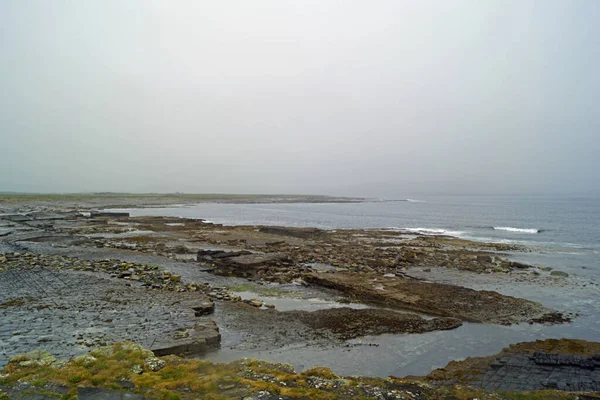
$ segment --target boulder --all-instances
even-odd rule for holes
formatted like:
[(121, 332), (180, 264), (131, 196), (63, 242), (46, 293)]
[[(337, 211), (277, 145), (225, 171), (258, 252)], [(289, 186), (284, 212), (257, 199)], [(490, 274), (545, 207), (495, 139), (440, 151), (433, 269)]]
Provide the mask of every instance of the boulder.
[(175, 331), (164, 337), (157, 339), (152, 347), (152, 351), (156, 356), (193, 354), (201, 354), (206, 352), (210, 349), (218, 346), (221, 340), (221, 336), (215, 323), (211, 321), (206, 323), (199, 323), (188, 329)]

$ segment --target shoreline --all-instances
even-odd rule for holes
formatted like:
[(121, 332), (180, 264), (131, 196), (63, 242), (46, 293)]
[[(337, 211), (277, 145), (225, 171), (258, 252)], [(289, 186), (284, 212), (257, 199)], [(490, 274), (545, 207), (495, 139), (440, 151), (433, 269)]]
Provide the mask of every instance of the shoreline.
[[(74, 211), (66, 211), (61, 204), (54, 208), (42, 206), (24, 216), (17, 213), (0, 215), (1, 228), (11, 230), (0, 242), (0, 274), (24, 273), (23, 279), (32, 279), (32, 273), (45, 273), (57, 282), (55, 289), (60, 292), (59, 280), (91, 273), (107, 281), (99, 287), (121, 287), (134, 299), (155, 292), (166, 299), (189, 296), (212, 306), (200, 317), (191, 317), (183, 329), (219, 335), (222, 350), (208, 354), (210, 359), (224, 349), (228, 357), (238, 354), (267, 354), (282, 346), (302, 346), (289, 357), (313, 347), (327, 349), (323, 354), (336, 354), (349, 345), (362, 352), (353, 342), (366, 334), (366, 343), (378, 343), (370, 352), (376, 354), (404, 337), (418, 339), (444, 332), (465, 331), (460, 324), (475, 324), (485, 332), (489, 327), (521, 324), (527, 322), (533, 326), (557, 326), (549, 331), (566, 332), (571, 319), (585, 321), (559, 302), (550, 306), (532, 301), (528, 297), (548, 299), (545, 294), (562, 285), (588, 285), (555, 272), (512, 261), (506, 252), (527, 250), (507, 244), (479, 242), (448, 236), (425, 236), (396, 231), (360, 229), (325, 229), (272, 226), (225, 226), (196, 219), (152, 216), (132, 217), (110, 213), (85, 217)], [(47, 304), (25, 284), (20, 298), (0, 298), (0, 312), (7, 316)], [(161, 354), (186, 354), (191, 350), (164, 331), (168, 349), (165, 353), (147, 339), (142, 343)], [(101, 295), (91, 291), (89, 307), (76, 298), (67, 304), (60, 303), (68, 315), (70, 309), (96, 307), (114, 295)], [(508, 282), (525, 282), (537, 291), (520, 290), (513, 294), (493, 286), (518, 287)], [(334, 308), (313, 308), (309, 298), (321, 298), (340, 303)], [(49, 341), (70, 355), (67, 336), (54, 335)], [(129, 339), (118, 334), (98, 340), (91, 334), (82, 338), (95, 345), (103, 340), (111, 342)], [(343, 303), (363, 303), (368, 307), (359, 312), (343, 307)], [(257, 296), (242, 299), (234, 290), (241, 290)], [(258, 298), (261, 291), (268, 293), (274, 304)], [(143, 306), (131, 305), (133, 312), (143, 316)], [(288, 310), (278, 310), (278, 303), (287, 304)], [(87, 349), (78, 345), (76, 354), (81, 354)], [(201, 329), (196, 326), (201, 320), (205, 327)], [(478, 285), (476, 276), (485, 277)], [(106, 258), (117, 260), (102, 264)], [(388, 321), (382, 326), (376, 321)]]

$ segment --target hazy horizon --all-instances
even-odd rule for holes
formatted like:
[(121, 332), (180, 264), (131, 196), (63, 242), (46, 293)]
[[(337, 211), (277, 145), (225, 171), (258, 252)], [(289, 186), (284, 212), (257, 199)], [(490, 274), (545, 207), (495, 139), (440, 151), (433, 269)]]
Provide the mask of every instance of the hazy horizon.
[(600, 24), (600, 3), (594, 0), (502, 1), (395, 1), (363, 2), (313, 1), (295, 2), (284, 0), (207, 2), (146, 0), (81, 2), (30, 0), (6, 0), (0, 4), (0, 192), (75, 193), (89, 192), (314, 194), (395, 198), (429, 194), (521, 194), (598, 195), (600, 163)]

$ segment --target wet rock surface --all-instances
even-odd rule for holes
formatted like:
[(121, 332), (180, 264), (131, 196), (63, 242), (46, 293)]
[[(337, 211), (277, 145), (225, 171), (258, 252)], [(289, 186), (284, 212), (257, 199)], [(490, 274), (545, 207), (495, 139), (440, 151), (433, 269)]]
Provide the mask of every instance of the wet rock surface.
[[(526, 300), (502, 295), (496, 292), (488, 291), (478, 291), (458, 286), (441, 284), (410, 279), (400, 276), (385, 276), (374, 274), (366, 274), (360, 275), (344, 272), (311, 274), (304, 277), (308, 282), (340, 290), (356, 298), (384, 306), (421, 312), (433, 315), (457, 318), (464, 321), (504, 324), (510, 324), (533, 320), (549, 314), (556, 315), (554, 311), (543, 307), (541, 304)], [(553, 319), (560, 323), (566, 321), (560, 314)]]
[(553, 389), (577, 392), (595, 392), (600, 391), (600, 355), (592, 357), (583, 357), (567, 355), (558, 355), (540, 353), (533, 355), (519, 354), (507, 355), (494, 362), (491, 369), (475, 379), (471, 385), (494, 391), (498, 390), (507, 391), (523, 391)]
[(368, 335), (377, 335), (387, 333), (421, 333), (439, 330), (447, 330), (457, 328), (463, 323), (459, 320), (454, 318), (436, 318), (427, 320), (417, 315), (378, 309), (356, 309), (343, 307), (309, 312), (305, 311), (289, 311), (281, 313), (284, 318), (297, 320), (314, 329), (330, 332), (341, 339), (345, 340)]
[[(197, 292), (177, 292), (152, 289), (138, 281), (113, 278), (87, 271), (68, 270), (79, 265), (94, 271), (94, 263), (71, 259), (29, 255), (4, 255), (5, 260), (0, 266), (0, 366), (4, 365), (11, 355), (28, 351), (34, 348), (43, 347), (61, 357), (77, 355), (86, 352), (88, 348), (124, 340), (134, 340), (151, 348), (161, 345), (164, 353), (180, 353), (188, 349), (180, 349), (183, 343), (194, 344), (193, 351), (206, 350), (218, 344), (220, 336), (212, 321), (197, 317), (194, 307), (209, 307), (212, 303), (207, 297)], [(197, 326), (194, 331), (203, 333), (185, 337), (179, 333)]]
[(494, 356), (468, 359), (461, 362), (452, 362), (444, 368), (434, 371), (425, 378), (438, 386), (444, 386), (458, 384), (467, 384), (474, 387), (492, 391), (519, 391), (556, 390), (572, 392), (600, 392), (600, 343), (563, 339), (559, 340), (551, 339), (545, 341), (527, 342), (513, 345)]
[[(463, 321), (507, 324), (529, 321), (533, 323), (562, 323), (568, 321), (563, 315), (539, 304), (489, 291), (476, 291), (453, 285), (434, 284), (410, 277), (410, 272), (421, 267), (426, 280), (431, 267), (446, 271), (469, 271), (478, 276), (507, 276), (519, 274), (551, 275), (544, 269), (531, 271), (530, 265), (508, 261), (503, 251), (528, 251), (522, 246), (472, 242), (443, 236), (423, 237), (410, 232), (355, 230), (328, 231), (306, 228), (266, 227), (225, 227), (199, 220), (156, 217), (131, 217), (109, 213), (89, 215), (79, 212), (101, 207), (74, 203), (68, 207), (5, 209), (7, 215), (0, 215), (0, 318), (9, 322), (0, 326), (0, 367), (12, 355), (43, 347), (60, 358), (82, 354), (89, 348), (124, 340), (133, 340), (162, 354), (198, 352), (217, 344), (222, 333), (230, 347), (261, 347), (270, 351), (284, 345), (333, 346), (358, 336), (400, 332), (415, 333), (455, 328)], [(359, 310), (281, 311), (266, 309), (263, 300), (251, 299), (244, 302), (226, 287), (240, 281), (241, 277), (260, 283), (269, 282), (303, 284), (309, 281), (312, 290), (338, 289), (340, 296), (386, 307), (415, 311), (438, 317), (432, 319), (380, 309)], [(511, 383), (522, 382), (512, 372), (534, 365), (569, 375), (594, 361), (594, 354), (581, 355), (582, 359), (553, 359), (541, 353), (537, 356), (507, 355), (504, 364), (501, 359), (479, 388), (499, 381), (498, 370), (505, 369)], [(394, 393), (394, 385), (379, 383), (346, 393), (373, 398), (405, 398), (405, 392)], [(312, 387), (337, 386), (338, 379), (317, 374), (308, 378)], [(550, 279), (568, 282), (572, 278), (557, 276)], [(271, 388), (261, 395), (278, 396)], [(134, 373), (146, 373), (141, 363)]]

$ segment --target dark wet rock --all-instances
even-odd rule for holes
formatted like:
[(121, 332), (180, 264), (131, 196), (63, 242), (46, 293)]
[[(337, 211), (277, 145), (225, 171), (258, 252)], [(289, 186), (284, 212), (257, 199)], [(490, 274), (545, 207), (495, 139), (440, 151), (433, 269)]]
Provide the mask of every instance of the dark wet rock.
[(193, 253), (193, 251), (192, 251), (184, 245), (178, 245), (170, 249), (170, 253), (171, 252), (175, 254), (186, 254)]
[(514, 262), (510, 262), (510, 267), (513, 269), (527, 269), (531, 267), (530, 265), (525, 264), (512, 261)]
[(551, 353), (535, 352), (532, 357), (535, 363), (539, 365), (575, 366), (589, 369), (600, 368), (600, 354), (588, 357), (568, 354), (553, 354)]
[(289, 282), (294, 278), (300, 277), (299, 270), (292, 268), (291, 260), (285, 255), (278, 253), (255, 253), (246, 251), (200, 250), (197, 254), (197, 259), (199, 262), (208, 263), (215, 268), (215, 273), (223, 275), (230, 275), (254, 279), (258, 278), (266, 280), (281, 282)]
[(129, 217), (129, 213), (127, 212), (107, 211), (91, 211), (90, 213), (90, 217), (94, 218), (99, 217), (112, 217), (116, 218), (121, 217)]
[(531, 324), (535, 323), (544, 324), (557, 324), (568, 323), (572, 321), (572, 316), (557, 312), (549, 312), (539, 317), (530, 319), (528, 322)]
[(600, 390), (600, 343), (565, 339), (557, 340), (551, 339), (544, 341), (528, 342), (512, 345), (495, 356), (474, 358), (469, 358), (464, 361), (450, 363), (444, 368), (433, 371), (424, 379), (438, 386), (446, 386), (458, 383), (493, 391), (512, 391), (557, 390), (573, 392), (596, 392)]
[(236, 251), (214, 250), (199, 250), (197, 253), (197, 262), (210, 262), (214, 260), (218, 260), (226, 258), (240, 256), (240, 255), (253, 254), (248, 251)]
[(368, 335), (378, 335), (388, 333), (421, 333), (439, 330), (447, 330), (454, 329), (462, 325), (462, 321), (454, 318), (436, 318), (427, 320), (415, 314), (401, 313), (387, 310), (370, 308), (358, 309), (344, 307), (312, 311), (288, 311), (280, 313), (285, 317), (300, 321), (313, 329), (329, 331), (341, 339), (345, 340)]
[(264, 226), (259, 228), (259, 232), (271, 234), (275, 235), (288, 236), (298, 238), (309, 238), (318, 237), (324, 235), (326, 231), (316, 228), (302, 228), (284, 227), (268, 226)]
[(125, 270), (127, 271), (122, 271), (118, 274), (118, 278), (123, 278), (132, 276), (133, 272), (129, 270)]
[(512, 324), (540, 318), (549, 313), (557, 312), (546, 308), (539, 304), (531, 301), (503, 295), (490, 291), (479, 291), (458, 286), (406, 279), (399, 277), (387, 277), (377, 274), (357, 274), (345, 272), (335, 273), (314, 273), (305, 275), (305, 280), (309, 283), (339, 290), (355, 298), (382, 306), (421, 312), (432, 315), (451, 317), (471, 322), (484, 322), (502, 324)]

